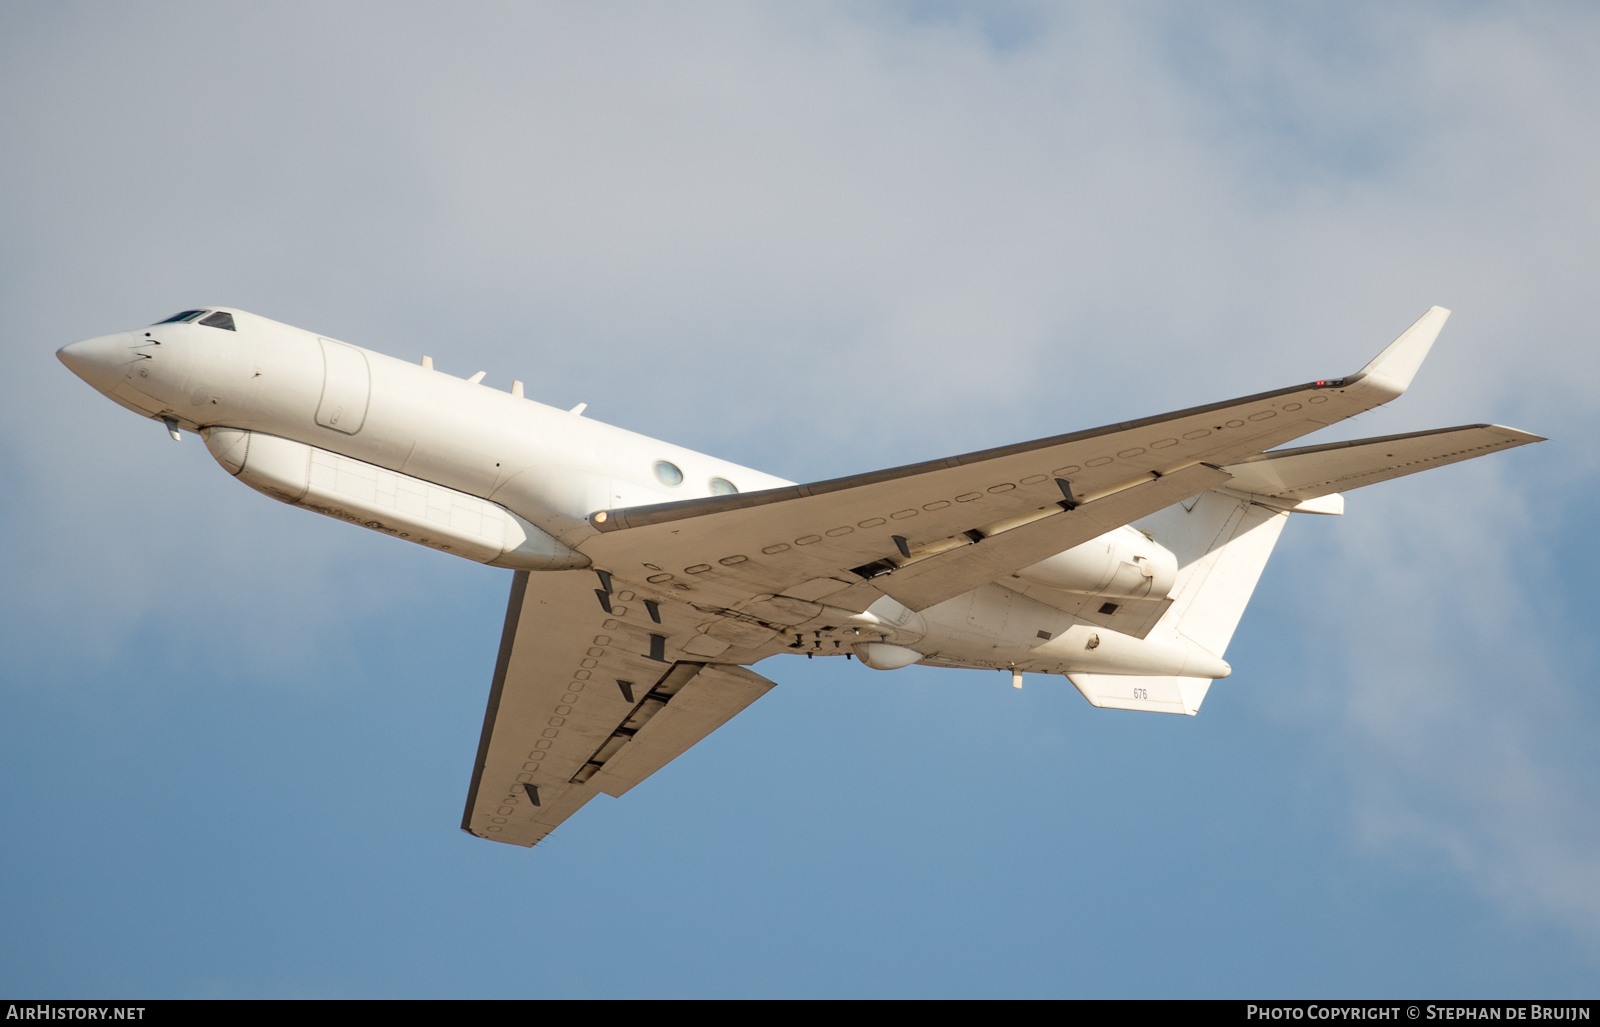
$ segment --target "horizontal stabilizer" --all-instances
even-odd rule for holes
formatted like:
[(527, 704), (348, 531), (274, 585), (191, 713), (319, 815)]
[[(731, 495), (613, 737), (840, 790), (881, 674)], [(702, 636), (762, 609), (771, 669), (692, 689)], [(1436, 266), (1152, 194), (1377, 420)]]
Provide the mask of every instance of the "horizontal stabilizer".
[(1480, 424), (1264, 453), (1227, 466), (1225, 470), (1234, 477), (1226, 487), (1251, 494), (1301, 501), (1310, 500), (1542, 440), (1539, 436), (1498, 425)]
[(1196, 715), (1212, 683), (1211, 679), (1182, 677), (1146, 677), (1074, 673), (1066, 676), (1093, 706), (1097, 707), (1177, 714)]

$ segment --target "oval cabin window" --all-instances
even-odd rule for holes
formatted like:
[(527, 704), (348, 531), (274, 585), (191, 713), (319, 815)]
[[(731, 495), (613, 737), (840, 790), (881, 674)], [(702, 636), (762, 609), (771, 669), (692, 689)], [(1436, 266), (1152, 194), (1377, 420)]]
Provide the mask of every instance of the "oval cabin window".
[(654, 466), (655, 475), (662, 484), (669, 486), (679, 486), (685, 478), (681, 469), (671, 462), (663, 461), (657, 461)]

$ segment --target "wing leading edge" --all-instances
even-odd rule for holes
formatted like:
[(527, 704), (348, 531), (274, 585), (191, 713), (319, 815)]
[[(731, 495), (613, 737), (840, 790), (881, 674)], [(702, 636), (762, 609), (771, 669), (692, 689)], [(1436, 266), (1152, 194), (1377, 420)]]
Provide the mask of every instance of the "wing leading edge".
[[(1013, 530), (1047, 538), (1033, 523), (1060, 511), (1063, 504), (1087, 510), (1108, 498), (1198, 467), (1234, 465), (1284, 443), (1392, 400), (1406, 389), (1449, 312), (1435, 306), (1358, 373), (1134, 421), (882, 471), (762, 492), (600, 512), (590, 518), (598, 534), (577, 545), (596, 565), (646, 591), (661, 591), (705, 609), (734, 609), (758, 596), (827, 597), (831, 606), (859, 611), (888, 594), (917, 610), (949, 597), (963, 575), (948, 571), (949, 586), (902, 587), (897, 579), (933, 578), (935, 558), (949, 565), (973, 560), (949, 555), (966, 546), (984, 547), (1004, 537), (1026, 550)], [(1192, 473), (1193, 491), (1164, 500), (1174, 503), (1220, 483), (1218, 478)], [(995, 577), (1032, 563), (994, 560)], [(1118, 524), (1148, 512), (1125, 500), (1129, 512)]]

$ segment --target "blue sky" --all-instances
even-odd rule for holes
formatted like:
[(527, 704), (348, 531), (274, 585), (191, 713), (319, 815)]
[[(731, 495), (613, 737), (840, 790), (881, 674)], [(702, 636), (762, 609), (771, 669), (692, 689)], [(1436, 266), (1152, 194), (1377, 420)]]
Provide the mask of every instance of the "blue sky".
[[(1595, 686), (1595, 278), (1600, 221), (1600, 19), (1588, 5), (829, 5), (365, 4), (11, 5), (0, 11), (0, 524), (0, 654), (0, 992), (45, 996), (1591, 996), (1600, 962), (1600, 705)], [(1434, 302), (1456, 311), (1410, 394), (1329, 433), (1330, 440), (1492, 420), (1551, 436), (1548, 443), (1350, 494), (1346, 517), (1293, 520), (1227, 656), (1234, 669), (1195, 719), (1092, 710), (1065, 681), (913, 668), (885, 675), (831, 661), (763, 663), (780, 688), (623, 800), (598, 800), (533, 852), (482, 843), (457, 830), (510, 577), (274, 504), (229, 480), (192, 436), (180, 444), (97, 396), (54, 361), (57, 346), (203, 304), (228, 304), (504, 387), (519, 377), (532, 397), (802, 481), (962, 452), (1353, 371)]]

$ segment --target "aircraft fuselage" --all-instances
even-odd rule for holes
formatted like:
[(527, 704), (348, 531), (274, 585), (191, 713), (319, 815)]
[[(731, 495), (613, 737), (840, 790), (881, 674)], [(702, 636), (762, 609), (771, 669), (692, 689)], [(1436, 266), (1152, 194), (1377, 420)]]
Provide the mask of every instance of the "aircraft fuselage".
[[(527, 399), (519, 386), (503, 391), (237, 310), (206, 308), (204, 321), (226, 314), (232, 329), (202, 323), (199, 317), (86, 340), (60, 350), (62, 362), (108, 397), (134, 412), (204, 436), (214, 456), (237, 475), (249, 449), (263, 469), (240, 475), (249, 485), (282, 500), (485, 563), (528, 570), (569, 570), (586, 566), (585, 543), (597, 533), (588, 519), (593, 512), (792, 485), (784, 479)], [(1225, 677), (1230, 671), (1221, 659), (1180, 642), (1122, 634), (995, 583), (915, 613), (886, 597), (864, 614), (838, 610), (823, 630), (799, 632), (778, 651), (816, 655), (858, 655), (881, 670), (919, 660), (946, 666), (1058, 672)], [(457, 504), (472, 522), (459, 538), (444, 529), (430, 535), (370, 506), (410, 488), (419, 504)], [(317, 494), (317, 474), (373, 478), (378, 500), (347, 501), (330, 488)], [(303, 492), (291, 472), (274, 472), (270, 462), (309, 468)], [(1119, 543), (1160, 550), (1129, 527)], [(497, 516), (517, 541), (497, 548)], [(1130, 586), (1124, 581), (1105, 595), (1124, 596)], [(1093, 581), (1076, 590), (1095, 595)]]

